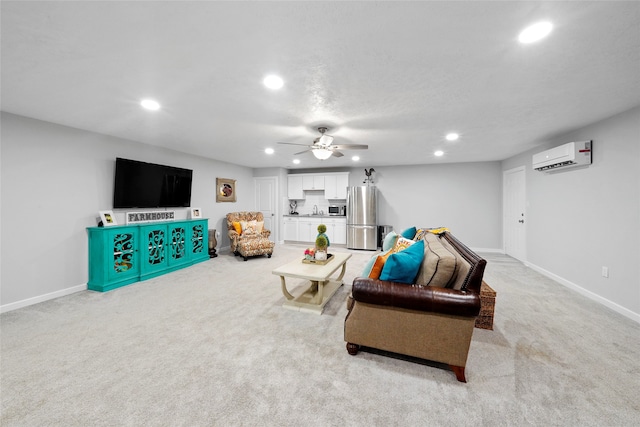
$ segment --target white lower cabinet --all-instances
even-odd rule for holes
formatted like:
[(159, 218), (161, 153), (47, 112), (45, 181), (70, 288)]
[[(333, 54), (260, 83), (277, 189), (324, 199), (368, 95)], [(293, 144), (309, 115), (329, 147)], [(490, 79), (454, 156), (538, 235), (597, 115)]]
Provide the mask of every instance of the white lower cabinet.
[(290, 217), (284, 217), (283, 226), (284, 224), (283, 230), (284, 240), (289, 241), (298, 241), (298, 219)]
[(315, 240), (318, 234), (317, 228), (322, 222), (322, 218), (300, 218), (298, 221), (298, 240), (302, 242), (309, 242), (315, 244)]
[(325, 224), (327, 228), (326, 233), (330, 240), (331, 244), (342, 245), (346, 245), (346, 218), (329, 218), (325, 217), (321, 218), (305, 217), (295, 218), (297, 217), (284, 217), (283, 223), (284, 225), (284, 241), (296, 241), (314, 244), (318, 234), (317, 227), (321, 224)]

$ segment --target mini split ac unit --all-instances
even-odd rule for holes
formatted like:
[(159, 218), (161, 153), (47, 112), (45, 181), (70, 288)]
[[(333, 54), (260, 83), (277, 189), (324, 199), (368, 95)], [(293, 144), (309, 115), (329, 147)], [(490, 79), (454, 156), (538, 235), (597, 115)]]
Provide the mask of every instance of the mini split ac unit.
[(547, 172), (592, 164), (592, 141), (582, 141), (580, 142), (571, 142), (533, 155), (532, 166), (535, 170)]

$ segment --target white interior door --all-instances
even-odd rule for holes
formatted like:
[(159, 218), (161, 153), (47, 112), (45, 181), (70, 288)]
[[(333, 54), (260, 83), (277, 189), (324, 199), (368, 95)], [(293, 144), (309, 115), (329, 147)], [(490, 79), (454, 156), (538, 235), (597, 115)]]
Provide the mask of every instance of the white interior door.
[(525, 167), (523, 166), (503, 172), (503, 191), (504, 196), (503, 209), (503, 225), (504, 247), (505, 253), (521, 261), (526, 261), (526, 220), (525, 216), (526, 200)]
[(274, 242), (277, 241), (278, 233), (278, 225), (279, 221), (277, 221), (278, 216), (277, 207), (277, 187), (278, 177), (261, 177), (254, 179), (255, 185), (255, 202), (256, 210), (262, 212), (264, 217), (264, 227), (271, 231), (269, 239)]

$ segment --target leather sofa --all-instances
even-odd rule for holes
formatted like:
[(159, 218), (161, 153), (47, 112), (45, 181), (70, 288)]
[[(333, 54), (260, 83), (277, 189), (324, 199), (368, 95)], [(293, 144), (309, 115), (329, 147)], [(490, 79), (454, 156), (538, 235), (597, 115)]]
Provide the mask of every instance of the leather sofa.
[[(439, 235), (429, 233), (425, 234), (425, 256), (416, 279), (416, 283), (410, 284), (360, 277), (354, 278), (351, 295), (347, 302), (348, 313), (344, 325), (344, 336), (348, 353), (355, 356), (362, 346), (447, 364), (459, 381), (466, 382), (465, 369), (475, 322), (481, 307), (480, 292), (486, 261), (472, 251), (447, 231)], [(446, 270), (439, 264), (445, 252), (455, 259), (452, 275), (439, 274), (435, 269)]]

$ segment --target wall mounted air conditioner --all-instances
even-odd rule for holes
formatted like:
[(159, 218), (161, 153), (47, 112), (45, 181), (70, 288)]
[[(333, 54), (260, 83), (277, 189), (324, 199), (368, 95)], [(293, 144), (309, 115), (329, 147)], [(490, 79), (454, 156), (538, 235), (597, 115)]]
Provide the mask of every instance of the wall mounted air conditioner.
[(532, 166), (535, 170), (547, 172), (592, 164), (592, 141), (571, 142), (533, 155), (532, 162)]

